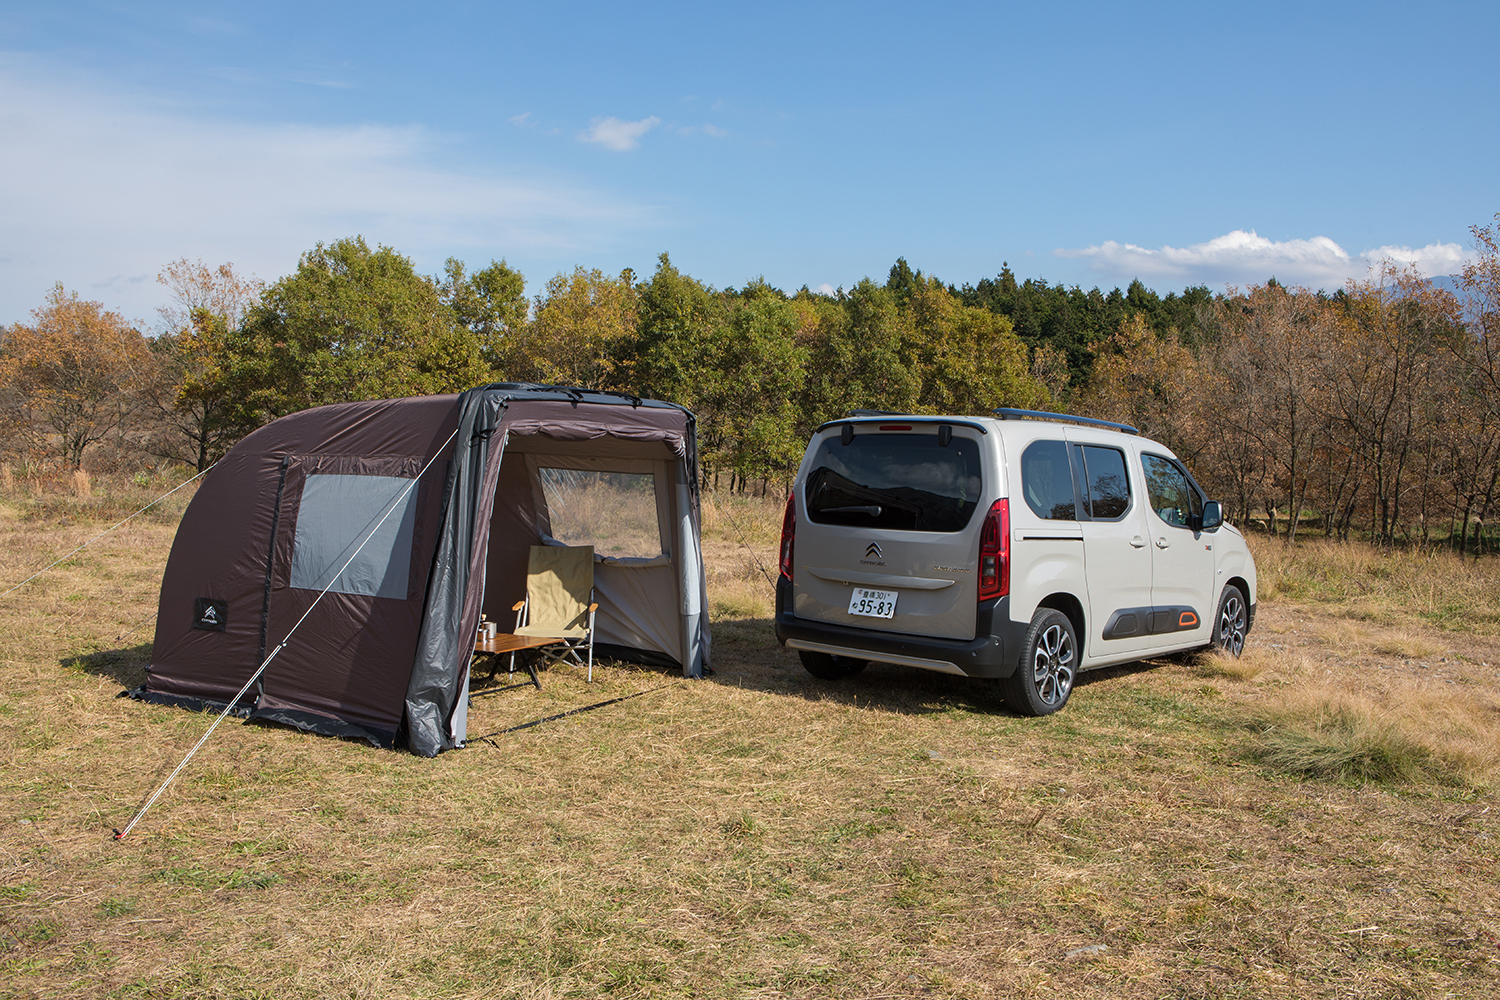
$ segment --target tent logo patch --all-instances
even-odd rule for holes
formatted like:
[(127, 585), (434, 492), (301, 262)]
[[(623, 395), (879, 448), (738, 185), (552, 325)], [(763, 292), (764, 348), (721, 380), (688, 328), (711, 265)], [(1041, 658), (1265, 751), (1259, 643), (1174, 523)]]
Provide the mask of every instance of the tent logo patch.
[(195, 599), (195, 607), (193, 629), (225, 632), (227, 625), (227, 601), (199, 597)]

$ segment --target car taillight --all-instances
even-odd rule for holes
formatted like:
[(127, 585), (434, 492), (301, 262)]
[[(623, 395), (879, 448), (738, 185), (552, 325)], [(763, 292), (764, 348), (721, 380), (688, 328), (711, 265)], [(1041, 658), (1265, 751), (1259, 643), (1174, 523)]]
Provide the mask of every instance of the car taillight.
[(780, 545), (780, 574), (790, 581), (793, 576), (793, 550), (796, 515), (795, 506), (795, 493), (790, 493), (788, 498), (783, 522)]
[(978, 600), (986, 600), (1008, 595), (1010, 582), (1009, 551), (1009, 508), (1007, 499), (1001, 499), (994, 502), (986, 516), (981, 530), (980, 543)]

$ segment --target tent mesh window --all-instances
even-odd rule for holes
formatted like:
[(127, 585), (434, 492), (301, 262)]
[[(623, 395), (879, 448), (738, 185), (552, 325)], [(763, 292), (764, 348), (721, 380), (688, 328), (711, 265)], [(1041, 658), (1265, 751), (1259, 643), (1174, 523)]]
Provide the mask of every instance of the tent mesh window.
[(586, 471), (543, 467), (539, 469), (553, 538), (570, 546), (592, 545), (601, 556), (621, 558), (652, 558), (662, 555), (664, 550), (660, 534), (655, 479), (652, 474)]
[(319, 590), (326, 586), (334, 593), (401, 599), (408, 598), (410, 560), (416, 513), (417, 490), (410, 489), (411, 479), (379, 475), (308, 475), (301, 500), (289, 583), (292, 588)]

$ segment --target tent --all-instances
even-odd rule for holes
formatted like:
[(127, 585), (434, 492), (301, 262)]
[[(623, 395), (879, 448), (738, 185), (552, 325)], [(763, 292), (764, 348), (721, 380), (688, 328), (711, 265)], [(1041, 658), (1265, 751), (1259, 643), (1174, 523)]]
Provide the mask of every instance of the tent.
[(617, 393), (501, 382), (454, 395), (334, 404), (281, 417), (245, 437), (205, 476), (179, 527), (164, 574), (148, 680), (130, 695), (153, 702), (222, 710), (295, 626), (291, 640), (234, 709), (236, 714), (431, 755), (465, 742), (470, 655), (482, 613), (506, 629), (515, 621), (511, 607), (523, 594), (531, 545), (595, 546), (596, 652), (701, 676), (709, 660), (694, 417), (681, 406)]

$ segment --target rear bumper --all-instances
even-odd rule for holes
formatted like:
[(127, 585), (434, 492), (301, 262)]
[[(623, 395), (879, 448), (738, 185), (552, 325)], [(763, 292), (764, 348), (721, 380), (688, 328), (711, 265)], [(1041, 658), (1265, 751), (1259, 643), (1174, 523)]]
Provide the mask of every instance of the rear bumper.
[(1010, 621), (1008, 596), (976, 604), (976, 634), (973, 640), (943, 639), (882, 631), (798, 618), (792, 612), (791, 583), (783, 576), (777, 582), (775, 622), (778, 641), (791, 648), (831, 653), (882, 662), (891, 662), (935, 671), (982, 678), (1008, 678), (1016, 668), (1029, 624)]

